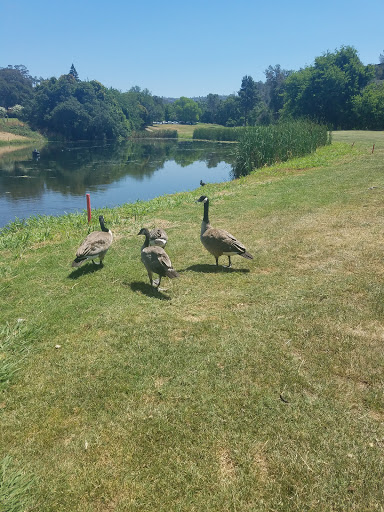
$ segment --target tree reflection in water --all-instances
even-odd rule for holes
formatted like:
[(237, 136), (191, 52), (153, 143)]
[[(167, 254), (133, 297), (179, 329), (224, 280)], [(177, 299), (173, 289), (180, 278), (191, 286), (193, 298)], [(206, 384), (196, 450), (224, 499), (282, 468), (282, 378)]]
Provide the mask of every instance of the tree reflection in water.
[[(146, 141), (140, 142), (136, 141), (110, 142), (100, 143), (90, 142), (66, 144), (51, 143), (40, 149), (40, 158), (37, 160), (32, 158), (32, 148), (27, 148), (3, 155), (0, 159), (0, 212), (0, 227), (17, 217), (21, 218), (34, 214), (57, 214), (84, 209), (84, 205), (79, 198), (90, 192), (97, 196), (100, 204), (93, 207), (111, 206), (140, 199), (144, 200), (167, 193), (198, 188), (201, 177), (210, 182), (224, 181), (232, 178), (233, 144), (187, 141)], [(64, 210), (60, 211), (61, 202)]]

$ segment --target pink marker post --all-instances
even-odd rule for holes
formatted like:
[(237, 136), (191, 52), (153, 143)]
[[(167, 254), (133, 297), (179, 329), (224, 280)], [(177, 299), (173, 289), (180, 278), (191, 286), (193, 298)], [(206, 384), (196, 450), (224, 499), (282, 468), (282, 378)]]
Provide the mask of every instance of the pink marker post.
[(91, 220), (91, 210), (90, 195), (88, 192), (86, 195), (87, 206), (88, 222), (89, 224)]

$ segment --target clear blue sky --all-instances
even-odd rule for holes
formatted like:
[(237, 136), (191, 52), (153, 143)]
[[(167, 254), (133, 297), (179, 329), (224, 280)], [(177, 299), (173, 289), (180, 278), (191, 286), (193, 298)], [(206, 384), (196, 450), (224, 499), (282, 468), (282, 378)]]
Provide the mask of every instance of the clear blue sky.
[(384, 52), (383, 24), (384, 16), (384, 0), (372, 0), (365, 2), (354, 0), (197, 0), (188, 2), (169, 0), (61, 0), (0, 0), (0, 66), (24, 64), (33, 76), (45, 78), (67, 74), (73, 62), (82, 80), (98, 80), (106, 86), (125, 91), (136, 85), (148, 89), (154, 95), (172, 97), (204, 96), (209, 93), (230, 94), (239, 91), (242, 76), (249, 75), (256, 81), (265, 81), (264, 71), (270, 65), (280, 64), (282, 68), (297, 70), (313, 63), (316, 57), (345, 45), (355, 46), (364, 64), (379, 63), (379, 54)]

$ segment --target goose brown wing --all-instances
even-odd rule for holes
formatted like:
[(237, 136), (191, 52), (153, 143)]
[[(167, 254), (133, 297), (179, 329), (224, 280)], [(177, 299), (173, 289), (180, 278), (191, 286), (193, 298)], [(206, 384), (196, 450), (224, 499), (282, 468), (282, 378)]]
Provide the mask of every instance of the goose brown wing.
[(164, 274), (168, 269), (172, 268), (172, 264), (169, 257), (163, 248), (155, 246), (150, 246), (152, 247), (147, 247), (142, 250), (142, 257), (144, 264), (150, 268), (154, 273), (160, 274)]
[(245, 246), (230, 233), (224, 230), (220, 229), (211, 228), (204, 233), (203, 238), (207, 245), (214, 247), (216, 251), (222, 254), (229, 252), (234, 252), (240, 254), (246, 251)]
[(106, 251), (109, 247), (111, 243), (111, 238), (109, 234), (105, 233), (105, 237), (103, 232), (94, 232), (87, 236), (78, 249), (76, 253), (76, 257), (89, 257), (97, 255), (101, 252)]

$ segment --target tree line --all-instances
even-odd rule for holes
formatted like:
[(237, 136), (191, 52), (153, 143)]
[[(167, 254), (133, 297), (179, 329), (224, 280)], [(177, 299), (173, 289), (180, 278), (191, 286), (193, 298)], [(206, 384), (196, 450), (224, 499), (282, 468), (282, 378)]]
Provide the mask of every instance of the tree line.
[(325, 124), (332, 129), (384, 129), (384, 54), (380, 55), (379, 64), (366, 66), (361, 62), (356, 49), (350, 46), (344, 46), (333, 52), (327, 52), (316, 58), (313, 64), (297, 71), (282, 69), (280, 65), (270, 66), (265, 71), (265, 81), (255, 82), (250, 75), (243, 76), (238, 92), (225, 97), (212, 93), (205, 97), (189, 98), (162, 98), (136, 86), (125, 92), (106, 87), (96, 80), (82, 81), (73, 64), (67, 74), (47, 79), (32, 77), (25, 66), (17, 65), (0, 68), (0, 116), (15, 116), (27, 121), (31, 127), (44, 133), (72, 140), (126, 137), (158, 121), (193, 123), (199, 122), (213, 123), (228, 127), (264, 125), (270, 125), (282, 120), (307, 118)]

